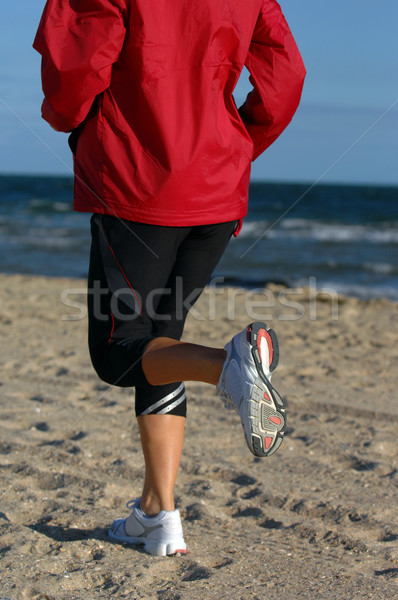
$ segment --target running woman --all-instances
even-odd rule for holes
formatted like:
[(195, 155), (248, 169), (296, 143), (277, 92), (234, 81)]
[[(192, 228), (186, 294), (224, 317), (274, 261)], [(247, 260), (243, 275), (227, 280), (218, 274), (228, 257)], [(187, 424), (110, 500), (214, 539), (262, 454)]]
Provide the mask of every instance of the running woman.
[[(33, 47), (42, 55), (43, 117), (57, 131), (71, 132), (69, 142), (74, 155), (74, 210), (91, 213), (92, 241), (88, 282), (89, 346), (93, 366), (101, 379), (113, 385), (135, 388), (135, 407), (145, 461), (145, 477), (141, 498), (126, 505), (133, 511), (127, 518), (115, 520), (108, 533), (115, 540), (141, 545), (153, 555), (169, 555), (186, 552), (179, 512), (174, 506), (174, 488), (182, 452), (186, 407), (185, 380), (213, 383), (222, 401), (238, 412), (248, 447), (255, 456), (270, 456), (283, 440), (285, 417), (284, 403), (271, 384), (271, 375), (279, 360), (276, 334), (262, 323), (252, 323), (220, 349), (180, 342), (187, 313), (208, 281), (231, 236), (236, 235), (247, 212), (250, 165), (286, 128), (299, 104), (305, 73), (303, 62), (280, 7), (276, 0), (93, 0), (47, 0)], [(253, 88), (239, 109), (232, 94), (244, 65), (248, 69)]]

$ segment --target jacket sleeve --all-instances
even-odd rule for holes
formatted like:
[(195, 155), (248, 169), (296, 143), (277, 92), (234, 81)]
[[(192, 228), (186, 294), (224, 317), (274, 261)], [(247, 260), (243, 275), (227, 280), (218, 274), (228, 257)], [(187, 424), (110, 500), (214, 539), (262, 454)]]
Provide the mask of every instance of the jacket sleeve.
[(250, 75), (249, 79), (253, 87), (246, 100), (239, 110), (240, 115), (254, 144), (252, 160), (256, 158), (269, 146), (274, 142), (290, 122), (299, 104), (306, 71), (296, 44), (278, 3), (274, 0), (264, 0), (261, 12), (257, 21), (245, 65), (249, 71)]
[(33, 46), (42, 55), (42, 85), (45, 98), (42, 105), (42, 116), (55, 129), (61, 131), (70, 131), (80, 125), (86, 117), (97, 95), (103, 92), (110, 84), (113, 63), (118, 59), (125, 37), (125, 0), (48, 0), (42, 16)]

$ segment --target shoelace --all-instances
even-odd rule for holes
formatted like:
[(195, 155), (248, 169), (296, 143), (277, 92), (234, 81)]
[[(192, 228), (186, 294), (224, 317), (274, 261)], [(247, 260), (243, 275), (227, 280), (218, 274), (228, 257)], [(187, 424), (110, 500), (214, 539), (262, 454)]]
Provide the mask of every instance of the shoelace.
[(140, 502), (140, 498), (136, 499), (133, 499), (129, 500), (126, 504), (126, 508), (130, 510), (131, 510)]

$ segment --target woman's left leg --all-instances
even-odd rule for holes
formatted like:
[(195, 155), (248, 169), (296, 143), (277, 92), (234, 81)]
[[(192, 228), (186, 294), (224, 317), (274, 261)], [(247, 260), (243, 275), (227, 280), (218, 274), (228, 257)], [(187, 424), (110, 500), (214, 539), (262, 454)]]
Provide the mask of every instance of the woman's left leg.
[[(142, 367), (150, 386), (148, 393), (157, 386), (177, 381), (193, 380), (217, 384), (225, 358), (225, 351), (179, 341), (188, 312), (208, 282), (228, 243), (235, 227), (235, 222), (207, 226), (193, 227), (189, 235), (179, 247), (174, 268), (167, 285), (167, 292), (162, 298), (157, 308), (157, 314), (160, 318), (154, 324), (154, 338), (146, 346), (142, 361)], [(161, 510), (174, 510), (174, 488), (181, 458), (184, 433), (184, 419), (174, 414), (137, 414), (146, 468), (145, 481), (141, 501), (141, 508), (149, 515), (157, 514)], [(145, 394), (145, 389), (140, 388), (136, 392)]]
[(147, 515), (152, 516), (158, 514), (161, 510), (170, 511), (175, 510), (174, 499), (174, 488), (177, 477), (183, 446), (184, 436), (185, 417), (174, 415), (154, 415), (139, 416), (137, 420), (139, 427), (145, 463), (145, 476), (143, 490), (140, 503), (142, 509)]

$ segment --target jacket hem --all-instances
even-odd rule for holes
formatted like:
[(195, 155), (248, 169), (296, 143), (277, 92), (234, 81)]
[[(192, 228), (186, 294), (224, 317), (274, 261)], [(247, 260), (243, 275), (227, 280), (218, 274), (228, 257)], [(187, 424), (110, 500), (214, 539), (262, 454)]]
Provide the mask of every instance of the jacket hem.
[(206, 225), (227, 222), (235, 220), (241, 220), (247, 215), (247, 206), (243, 206), (232, 211), (212, 213), (208, 211), (200, 211), (196, 210), (185, 214), (180, 211), (174, 213), (169, 210), (156, 209), (156, 214), (140, 210), (134, 207), (119, 206), (113, 205), (109, 202), (102, 206), (86, 202), (79, 202), (78, 198), (75, 198), (73, 207), (76, 212), (104, 214), (140, 223), (162, 226), (178, 227), (202, 225)]

